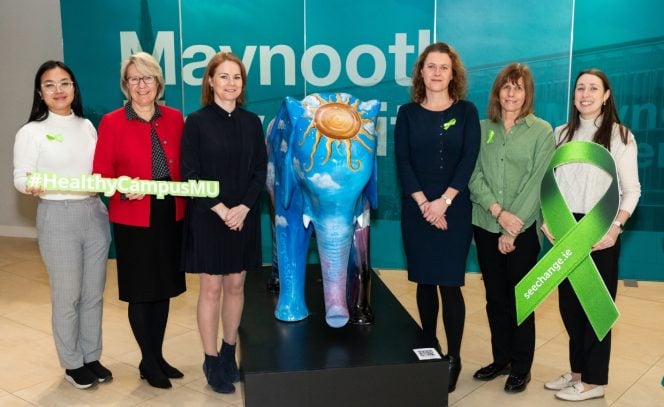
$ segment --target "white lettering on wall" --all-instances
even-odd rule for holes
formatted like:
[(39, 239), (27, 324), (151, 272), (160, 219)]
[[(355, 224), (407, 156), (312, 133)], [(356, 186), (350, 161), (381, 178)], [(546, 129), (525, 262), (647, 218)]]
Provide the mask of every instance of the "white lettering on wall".
[[(336, 49), (326, 44), (317, 44), (305, 49), (300, 61), (300, 71), (305, 81), (315, 86), (324, 87), (332, 85), (341, 77), (343, 67), (348, 78), (356, 86), (373, 86), (384, 80), (387, 72), (387, 60), (384, 50), (372, 44), (358, 44), (343, 58)], [(283, 85), (296, 86), (297, 68), (296, 54), (291, 46), (284, 44), (271, 45), (246, 45), (241, 55), (242, 61), (249, 73), (251, 69), (258, 49), (259, 55), (259, 76), (261, 87), (276, 84), (272, 74), (274, 64), (283, 63)], [(174, 31), (157, 31), (154, 50), (143, 50), (136, 31), (121, 31), (120, 36), (121, 60), (138, 51), (150, 52), (163, 65), (165, 85), (176, 85), (175, 35)], [(189, 86), (200, 86), (205, 68), (210, 60), (218, 50), (224, 52), (232, 51), (231, 47), (226, 45), (213, 46), (202, 44), (195, 44), (184, 48), (182, 52), (182, 81)], [(394, 55), (393, 81), (401, 86), (409, 86), (411, 80), (408, 74), (409, 65), (408, 56), (415, 54), (415, 46), (408, 43), (407, 33), (395, 33), (394, 44), (387, 46), (387, 53)], [(430, 43), (430, 30), (418, 30), (418, 53), (422, 52)], [(373, 69), (368, 76), (361, 75), (358, 68), (359, 61), (370, 57), (373, 63)], [(321, 66), (326, 67), (321, 73)]]
[[(355, 84), (359, 86), (372, 86), (381, 82), (385, 75), (386, 69), (386, 60), (384, 55), (378, 47), (372, 45), (364, 44), (354, 47), (349, 53), (346, 62), (346, 69), (349, 79)], [(362, 77), (357, 70), (359, 57), (366, 54), (370, 56), (373, 60), (374, 66), (374, 72), (368, 77)]]
[[(304, 53), (301, 62), (301, 69), (304, 79), (313, 85), (322, 87), (332, 85), (339, 78), (341, 71), (341, 60), (339, 55), (334, 48), (328, 45), (316, 45), (307, 49)], [(314, 73), (313, 62), (317, 55), (323, 55), (328, 58), (329, 70), (325, 76), (318, 76)]]
[(295, 55), (294, 51), (291, 47), (282, 44), (271, 48), (268, 46), (259, 46), (260, 60), (260, 85), (271, 85), (272, 83), (271, 65), (272, 57), (275, 55), (280, 55), (283, 57), (284, 67), (284, 85), (295, 85)]

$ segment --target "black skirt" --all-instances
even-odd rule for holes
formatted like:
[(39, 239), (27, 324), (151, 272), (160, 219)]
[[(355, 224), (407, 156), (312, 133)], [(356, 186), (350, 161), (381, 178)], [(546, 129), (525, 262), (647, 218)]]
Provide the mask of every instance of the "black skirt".
[(182, 235), (182, 221), (175, 221), (175, 199), (171, 196), (167, 196), (163, 199), (147, 196), (143, 199), (150, 199), (150, 227), (139, 227), (114, 223), (113, 227), (116, 247), (119, 297), (121, 301), (134, 302), (147, 302), (158, 301), (174, 297), (186, 291), (185, 274), (179, 270)]

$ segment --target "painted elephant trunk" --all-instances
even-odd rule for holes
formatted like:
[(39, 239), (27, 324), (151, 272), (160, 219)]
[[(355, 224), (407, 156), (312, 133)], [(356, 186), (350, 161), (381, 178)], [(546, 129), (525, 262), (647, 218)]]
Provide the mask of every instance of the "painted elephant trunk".
[(342, 218), (330, 218), (314, 224), (322, 272), (326, 317), (326, 322), (332, 327), (342, 327), (349, 321), (349, 314), (346, 301), (347, 271), (348, 260), (352, 241), (353, 230), (352, 225), (346, 225), (341, 222)]

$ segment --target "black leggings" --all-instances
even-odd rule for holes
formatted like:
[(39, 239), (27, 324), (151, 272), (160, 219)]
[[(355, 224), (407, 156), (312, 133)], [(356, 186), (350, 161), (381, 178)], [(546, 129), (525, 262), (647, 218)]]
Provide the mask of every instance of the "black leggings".
[(438, 292), (439, 289), (442, 300), (443, 325), (444, 325), (448, 348), (448, 353), (450, 356), (459, 357), (461, 342), (463, 334), (465, 318), (465, 305), (462, 293), (460, 287), (453, 287), (422, 284), (418, 284), (416, 294), (417, 304), (423, 331), (426, 338), (431, 342), (432, 346), (439, 348), (438, 341), (436, 337), (439, 303)]
[(170, 299), (165, 300), (150, 302), (130, 302), (128, 308), (128, 316), (131, 328), (142, 353), (142, 364), (148, 370), (157, 370), (164, 360), (162, 352), (162, 348), (169, 310), (170, 303)]

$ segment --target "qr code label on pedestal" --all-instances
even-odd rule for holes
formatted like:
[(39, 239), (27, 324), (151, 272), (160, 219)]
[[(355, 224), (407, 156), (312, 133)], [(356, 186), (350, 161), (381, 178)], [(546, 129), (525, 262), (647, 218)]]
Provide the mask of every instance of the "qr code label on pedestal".
[(439, 354), (435, 348), (416, 348), (418, 349), (413, 349), (414, 353), (415, 353), (419, 360), (441, 359), (441, 355)]

